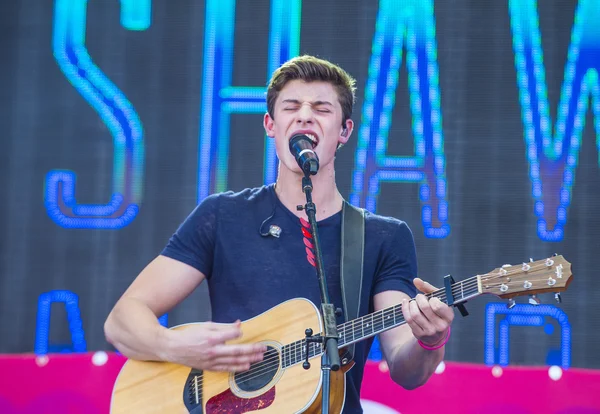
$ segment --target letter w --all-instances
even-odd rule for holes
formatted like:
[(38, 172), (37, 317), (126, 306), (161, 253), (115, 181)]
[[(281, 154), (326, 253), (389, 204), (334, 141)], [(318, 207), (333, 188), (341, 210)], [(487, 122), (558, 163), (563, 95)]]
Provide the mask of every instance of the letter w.
[(540, 238), (546, 241), (559, 241), (563, 239), (568, 207), (570, 202), (587, 109), (591, 96), (593, 107), (597, 144), (600, 150), (600, 92), (598, 80), (598, 67), (600, 63), (600, 8), (597, 0), (582, 0), (577, 7), (557, 114), (557, 122), (553, 133), (548, 101), (537, 7), (535, 0), (510, 0), (509, 5), (516, 68), (530, 176), (532, 183), (532, 192), (535, 202), (534, 210), (538, 218), (537, 231)]

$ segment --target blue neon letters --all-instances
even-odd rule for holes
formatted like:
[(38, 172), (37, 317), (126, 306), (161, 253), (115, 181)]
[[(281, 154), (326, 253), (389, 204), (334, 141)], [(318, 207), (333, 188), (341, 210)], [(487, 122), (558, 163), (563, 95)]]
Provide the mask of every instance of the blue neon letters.
[(515, 60), (529, 166), (529, 173), (532, 184), (532, 194), (535, 200), (534, 210), (538, 220), (537, 230), (539, 238), (546, 241), (559, 241), (563, 239), (574, 179), (590, 96), (593, 102), (592, 109), (594, 114), (597, 144), (600, 151), (600, 89), (598, 79), (600, 44), (600, 8), (596, 0), (581, 0), (577, 6), (564, 76), (555, 130), (550, 116), (537, 7), (535, 0), (511, 0), (509, 4)]
[[(143, 133), (141, 123), (132, 105), (122, 93), (102, 72), (93, 62), (85, 47), (87, 0), (56, 0), (54, 15), (53, 50), (56, 61), (68, 80), (94, 109), (106, 125), (113, 137), (114, 151), (112, 196), (107, 204), (78, 204), (75, 192), (76, 174), (68, 170), (52, 170), (46, 175), (45, 190), (45, 204), (48, 215), (59, 225), (66, 228), (101, 228), (116, 229), (124, 227), (132, 221), (138, 213), (142, 195), (144, 152)], [(144, 30), (150, 25), (150, 0), (123, 0), (121, 11), (121, 23), (131, 30)]]

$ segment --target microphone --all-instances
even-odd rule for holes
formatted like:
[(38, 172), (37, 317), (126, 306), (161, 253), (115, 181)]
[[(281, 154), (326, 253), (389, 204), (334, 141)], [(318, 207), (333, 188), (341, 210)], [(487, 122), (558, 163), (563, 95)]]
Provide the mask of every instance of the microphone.
[(319, 162), (317, 154), (313, 151), (313, 142), (304, 134), (299, 134), (292, 137), (289, 143), (290, 152), (293, 154), (299, 166), (304, 172), (306, 176), (318, 174)]

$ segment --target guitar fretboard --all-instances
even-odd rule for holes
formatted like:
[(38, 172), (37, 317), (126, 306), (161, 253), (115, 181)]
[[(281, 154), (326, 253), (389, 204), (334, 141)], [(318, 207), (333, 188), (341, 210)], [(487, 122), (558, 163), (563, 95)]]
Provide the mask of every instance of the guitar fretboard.
[[(338, 343), (339, 348), (355, 343), (401, 325), (406, 322), (403, 316), (401, 303), (341, 324), (337, 326), (339, 338)], [(481, 294), (479, 287), (478, 275), (452, 285), (452, 293), (455, 305)], [(306, 357), (306, 340), (302, 339), (283, 346), (281, 355), (283, 369), (304, 361)], [(310, 342), (308, 355), (309, 359), (322, 354), (322, 344)], [(426, 295), (429, 299), (435, 297), (448, 304), (445, 289), (440, 289)], [(314, 336), (321, 336), (320, 333)]]

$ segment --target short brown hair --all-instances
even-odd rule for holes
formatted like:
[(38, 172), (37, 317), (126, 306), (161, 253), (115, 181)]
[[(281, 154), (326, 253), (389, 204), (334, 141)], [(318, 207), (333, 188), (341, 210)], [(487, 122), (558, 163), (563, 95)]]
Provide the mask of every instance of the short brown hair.
[(268, 112), (273, 119), (274, 117), (274, 107), (279, 93), (289, 81), (296, 80), (301, 80), (305, 82), (318, 81), (323, 81), (332, 84), (336, 91), (342, 109), (343, 123), (351, 117), (355, 100), (356, 80), (340, 67), (326, 60), (308, 55), (303, 55), (292, 59), (286, 62), (273, 73), (267, 89), (267, 106)]

